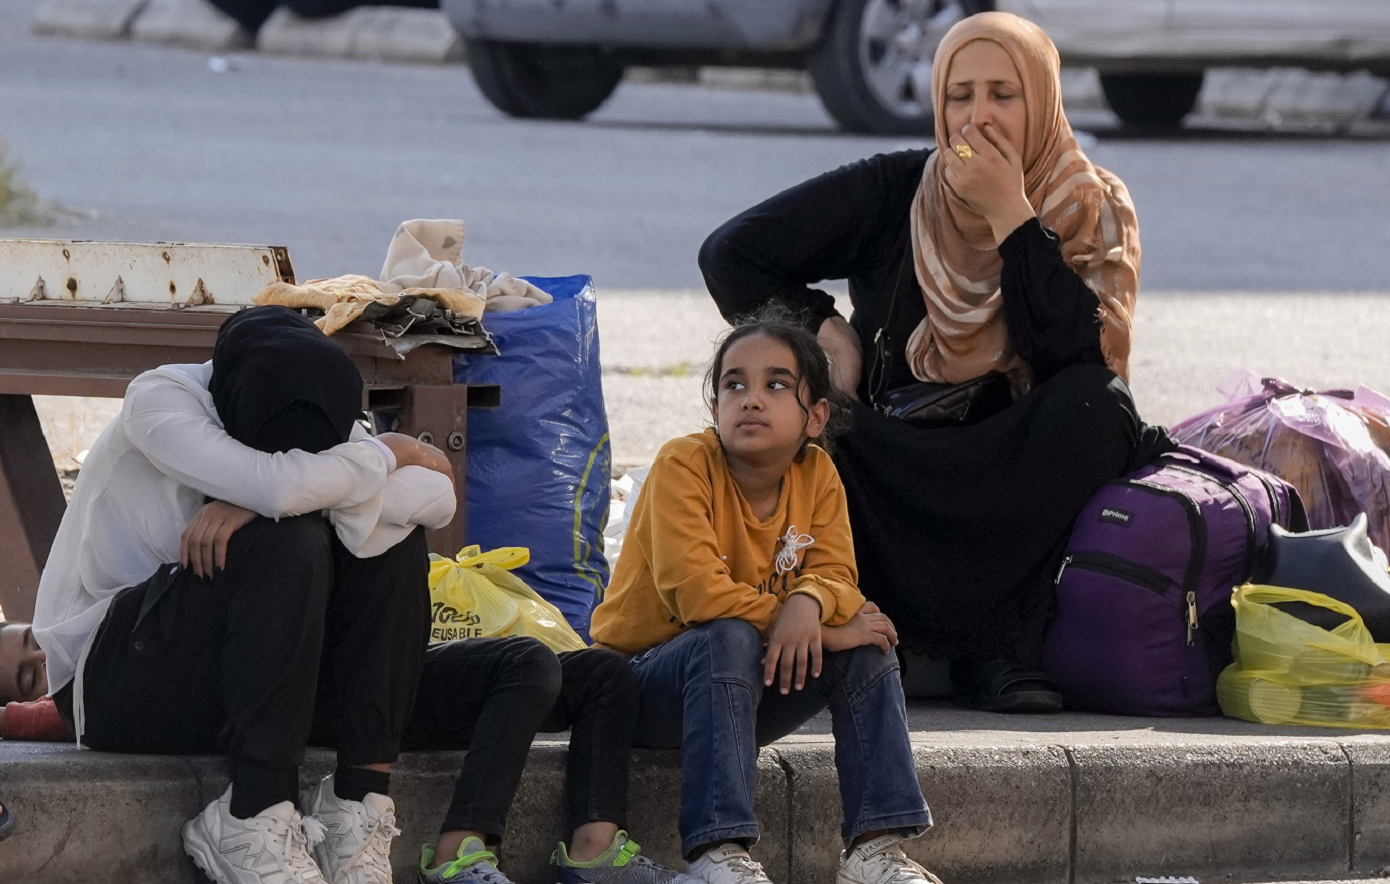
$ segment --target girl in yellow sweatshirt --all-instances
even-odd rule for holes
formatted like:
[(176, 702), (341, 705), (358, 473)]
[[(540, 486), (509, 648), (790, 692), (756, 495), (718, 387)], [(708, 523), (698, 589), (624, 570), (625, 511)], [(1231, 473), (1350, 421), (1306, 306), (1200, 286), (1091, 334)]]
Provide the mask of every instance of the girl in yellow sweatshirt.
[(813, 335), (775, 307), (737, 326), (720, 344), (707, 377), (715, 427), (663, 446), (636, 501), (625, 545), (604, 602), (594, 612), (591, 629), (596, 642), (630, 655), (642, 692), (637, 738), (646, 745), (682, 749), (681, 835), (690, 874), (712, 884), (767, 884), (768, 878), (746, 850), (760, 835), (752, 804), (758, 748), (794, 730), (828, 706), (831, 711), (844, 814), (838, 884), (926, 884), (937, 879), (905, 856), (899, 843), (926, 831), (932, 818), (916, 781), (891, 621), (860, 594), (844, 490), (826, 447), (846, 412), (831, 382), (829, 362)]

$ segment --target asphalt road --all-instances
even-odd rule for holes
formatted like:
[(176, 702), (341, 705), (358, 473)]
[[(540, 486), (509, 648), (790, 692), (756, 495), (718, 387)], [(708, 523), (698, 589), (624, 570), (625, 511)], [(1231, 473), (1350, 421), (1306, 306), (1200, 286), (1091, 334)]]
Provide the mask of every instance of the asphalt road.
[[(694, 256), (705, 235), (722, 221), (774, 192), (843, 163), (918, 143), (838, 134), (813, 96), (719, 90), (683, 85), (625, 84), (607, 106), (584, 124), (505, 119), (481, 98), (465, 69), (234, 56), (219, 74), (204, 54), (160, 47), (32, 37), (27, 26), (37, 0), (9, 0), (0, 6), (0, 128), (29, 181), (46, 197), (68, 208), (58, 225), (0, 233), (13, 236), (262, 242), (289, 245), (300, 278), (377, 272), (394, 227), (409, 217), (462, 217), (469, 228), (466, 261), (519, 274), (592, 274), (599, 289), (607, 397), (618, 463), (644, 463), (667, 437), (699, 428), (704, 417), (697, 380), (722, 322), (704, 295)], [(1190, 130), (1166, 139), (1138, 139), (1104, 128), (1106, 114), (1076, 120), (1095, 129), (1092, 159), (1126, 179), (1139, 209), (1145, 250), (1133, 382), (1142, 410), (1154, 422), (1171, 423), (1220, 401), (1214, 387), (1228, 373), (1246, 365), (1311, 386), (1368, 384), (1390, 390), (1390, 137), (1341, 138)], [(43, 404), (56, 453), (71, 455), (90, 445), (114, 404), (54, 401)]]
[[(627, 85), (587, 123), (507, 120), (484, 102), (464, 68), (234, 57), (223, 74), (209, 68), (207, 55), (166, 48), (31, 37), (26, 25), (35, 0), (7, 0), (0, 26), (0, 128), (42, 195), (99, 215), (68, 226), (63, 235), (266, 242), (289, 245), (301, 277), (376, 271), (395, 225), (412, 217), (463, 217), (470, 228), (465, 260), (520, 274), (591, 273), (601, 289), (688, 289), (700, 286), (695, 254), (706, 233), (733, 214), (780, 189), (848, 161), (918, 142), (839, 135), (814, 96), (713, 90), (684, 85)], [(1141, 215), (1147, 290), (1364, 291), (1390, 289), (1390, 139), (1291, 138), (1196, 131), (1161, 142), (1103, 135), (1090, 154), (1128, 182)]]

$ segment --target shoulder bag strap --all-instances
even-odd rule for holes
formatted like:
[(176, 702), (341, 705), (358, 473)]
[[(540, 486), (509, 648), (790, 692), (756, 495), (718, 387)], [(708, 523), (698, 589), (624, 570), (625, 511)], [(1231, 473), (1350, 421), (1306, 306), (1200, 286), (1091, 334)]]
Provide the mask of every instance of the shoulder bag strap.
[(896, 315), (902, 287), (904, 273), (912, 257), (910, 233), (906, 228), (908, 243), (903, 252), (903, 257), (890, 292), (890, 304), (882, 324), (875, 334), (873, 340), (874, 351), (869, 377), (868, 391), (871, 407), (877, 408), (880, 398), (889, 391), (886, 388), (892, 373), (889, 347), (890, 343), (886, 336)]

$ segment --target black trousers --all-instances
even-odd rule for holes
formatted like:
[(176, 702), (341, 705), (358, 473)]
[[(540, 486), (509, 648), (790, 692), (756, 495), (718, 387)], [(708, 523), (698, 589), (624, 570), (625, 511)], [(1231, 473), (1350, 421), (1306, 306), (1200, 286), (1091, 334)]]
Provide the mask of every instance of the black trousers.
[(232, 535), (225, 569), (208, 581), (174, 565), (164, 566), (150, 580), (117, 594), (96, 636), (84, 671), (85, 745), (103, 751), (168, 754), (224, 752), (233, 758), (233, 783), (269, 769), (283, 771), (290, 797), (294, 795), (298, 767), (312, 732), (322, 744), (336, 748), (341, 766), (394, 762), (420, 679), (429, 626), (428, 555), (422, 529), (375, 559), (358, 559), (346, 551), (324, 518), (308, 515), (275, 521), (259, 517)]
[(165, 566), (148, 581), (117, 594), (99, 630), (85, 668), (86, 746), (103, 751), (160, 754), (228, 753), (233, 759), (233, 780), (262, 782), (266, 769), (277, 770), (287, 798), (293, 798), (305, 744), (336, 747), (340, 766), (392, 762), (401, 749), (469, 749), (442, 831), (475, 830), (500, 839), (535, 733), (572, 730), (567, 770), (569, 829), (594, 820), (625, 825), (630, 750), (638, 707), (638, 685), (624, 658), (601, 648), (557, 655), (533, 638), (478, 639), (428, 646), (428, 557), (422, 530), (375, 559), (357, 559), (345, 550), (321, 517), (305, 516), (276, 522), (258, 518), (232, 536), (227, 569), (208, 581), (175, 566)]
[(968, 428), (919, 429), (855, 403), (851, 428), (839, 442), (835, 459), (845, 486), (862, 591), (894, 620), (904, 647), (931, 656), (1036, 658), (1052, 596), (1052, 580), (1076, 515), (1100, 485), (1128, 472), (1162, 449), (1167, 435), (1143, 426), (1127, 386), (1104, 366), (1081, 364), (1065, 368), (1002, 412)]
[(567, 767), (567, 832), (595, 820), (626, 826), (630, 750), (639, 706), (638, 684), (626, 660), (610, 650), (595, 648), (557, 655), (534, 638), (512, 637), (472, 639), (431, 645), (426, 654), (419, 695), (402, 742), (403, 749), (469, 749), (441, 831), (472, 830), (500, 841), (535, 733), (571, 730)]

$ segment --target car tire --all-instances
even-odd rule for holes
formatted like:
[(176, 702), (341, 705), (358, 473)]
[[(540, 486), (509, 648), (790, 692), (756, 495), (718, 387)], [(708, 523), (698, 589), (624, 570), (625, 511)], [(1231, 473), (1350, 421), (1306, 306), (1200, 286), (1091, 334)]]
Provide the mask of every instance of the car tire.
[(1176, 129), (1195, 106), (1204, 78), (1204, 73), (1190, 74), (1102, 74), (1100, 78), (1103, 92), (1110, 108), (1127, 127), (1148, 129)]
[(931, 0), (917, 13), (906, 0), (839, 0), (830, 14), (821, 44), (810, 57), (808, 66), (819, 95), (827, 111), (846, 131), (890, 135), (919, 135), (934, 131), (931, 91), (931, 67), (937, 44), (953, 24), (966, 16), (993, 8), (993, 0)]
[(549, 46), (471, 39), (467, 47), (469, 64), (478, 87), (488, 101), (511, 117), (571, 120), (581, 119), (601, 106), (613, 93), (623, 75), (624, 66), (594, 47)]

